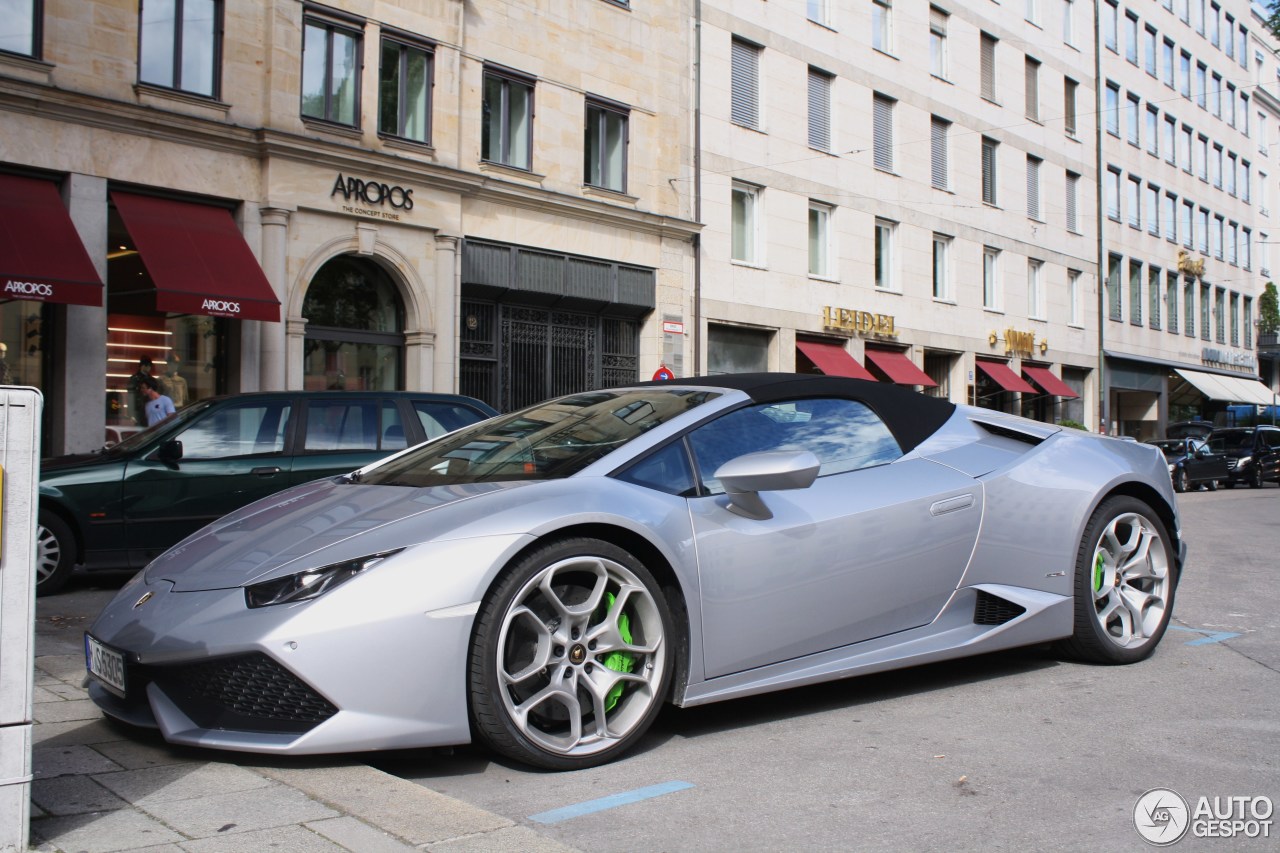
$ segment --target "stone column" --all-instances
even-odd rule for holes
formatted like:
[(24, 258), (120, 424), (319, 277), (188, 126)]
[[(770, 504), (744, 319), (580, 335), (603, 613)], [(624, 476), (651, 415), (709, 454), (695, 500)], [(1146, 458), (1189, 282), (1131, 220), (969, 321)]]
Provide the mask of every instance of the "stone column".
[(458, 344), (458, 319), (461, 294), (460, 277), (459, 237), (453, 235), (437, 234), (435, 238), (434, 327), (435, 336), (434, 355), (434, 385), (429, 389), (437, 392), (452, 393), (458, 391), (459, 373)]
[(287, 333), (288, 291), (287, 266), (289, 210), (280, 208), (262, 208), (262, 265), (264, 272), (281, 304), (281, 317), (279, 323), (265, 322), (259, 323), (260, 329), (260, 390), (281, 390), (287, 388), (301, 388), (301, 373), (299, 369), (296, 385), (286, 383), (287, 342), (293, 339)]
[(283, 321), (280, 325), (284, 328), (286, 341), (285, 351), (288, 355), (284, 360), (286, 369), (283, 388), (287, 390), (304, 390), (304, 355), (305, 327), (308, 321), (304, 318), (290, 318)]
[(432, 391), (438, 390), (432, 386), (434, 355), (434, 343), (437, 337), (434, 332), (427, 331), (405, 333), (405, 361), (406, 365), (405, 390)]
[[(45, 356), (55, 359), (56, 386), (44, 390), (45, 406), (52, 408), (51, 435), (47, 435), (42, 455), (90, 451), (102, 447), (105, 436), (104, 368), (106, 364), (107, 318), (105, 287), (102, 306), (67, 305), (62, 316), (63, 330), (57, 337), (56, 349)], [(70, 174), (64, 184), (64, 198), (72, 221), (103, 283), (107, 279), (108, 215), (106, 179), (80, 174)], [(29, 302), (30, 310), (39, 313), (41, 305)], [(122, 372), (131, 373), (134, 366), (119, 365)]]

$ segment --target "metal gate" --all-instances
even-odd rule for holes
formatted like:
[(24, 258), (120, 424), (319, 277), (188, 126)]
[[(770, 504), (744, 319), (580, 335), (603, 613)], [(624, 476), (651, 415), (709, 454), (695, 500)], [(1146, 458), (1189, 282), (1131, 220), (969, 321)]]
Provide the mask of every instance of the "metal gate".
[(526, 407), (550, 397), (636, 381), (638, 377), (639, 321), (628, 319), (521, 305), (464, 300), (461, 307), (460, 392), (481, 399), (503, 412)]

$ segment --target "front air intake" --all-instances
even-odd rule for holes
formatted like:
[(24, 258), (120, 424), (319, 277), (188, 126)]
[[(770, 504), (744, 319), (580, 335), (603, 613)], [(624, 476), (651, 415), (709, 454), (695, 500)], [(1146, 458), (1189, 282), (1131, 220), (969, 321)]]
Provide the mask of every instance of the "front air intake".
[(1026, 612), (1025, 608), (1017, 604), (984, 591), (978, 590), (973, 623), (981, 625), (999, 625), (1011, 621)]

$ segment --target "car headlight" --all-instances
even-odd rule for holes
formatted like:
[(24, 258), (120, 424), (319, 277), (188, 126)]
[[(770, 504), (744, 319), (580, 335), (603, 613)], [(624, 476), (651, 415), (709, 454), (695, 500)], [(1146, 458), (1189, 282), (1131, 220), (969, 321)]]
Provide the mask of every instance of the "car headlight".
[(1243, 456), (1238, 458), (1237, 465), (1240, 467), (1250, 464), (1252, 460), (1251, 456)]
[(326, 593), (403, 549), (395, 549), (250, 585), (245, 588), (246, 602), (249, 608), (259, 608), (274, 605), (310, 600)]

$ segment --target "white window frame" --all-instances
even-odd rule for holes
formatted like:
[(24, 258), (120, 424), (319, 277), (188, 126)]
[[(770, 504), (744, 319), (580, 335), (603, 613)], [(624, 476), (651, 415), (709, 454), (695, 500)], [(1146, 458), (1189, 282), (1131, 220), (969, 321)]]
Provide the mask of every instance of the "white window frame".
[(1000, 281), (1000, 269), (1001, 251), (995, 247), (984, 246), (983, 253), (983, 308), (992, 311), (1001, 311), (1003, 307), (1002, 303)]
[[(763, 266), (762, 235), (762, 212), (761, 207), (763, 187), (734, 180), (732, 187), (731, 222), (731, 257), (734, 262), (755, 266)], [(743, 219), (739, 223), (739, 214)]]
[(953, 245), (953, 240), (951, 236), (935, 232), (932, 238), (932, 286), (933, 298), (937, 301), (954, 302), (952, 281), (951, 262), (951, 252)]
[(835, 278), (833, 271), (833, 219), (834, 209), (831, 205), (810, 199), (808, 216), (809, 232), (809, 275), (816, 277), (831, 280)]
[(877, 218), (874, 223), (873, 242), (873, 269), (874, 287), (879, 290), (891, 292), (900, 292), (896, 263), (896, 250), (898, 223), (890, 220)]
[(871, 16), (872, 30), (872, 45), (874, 49), (893, 56), (894, 41), (892, 0), (872, 0), (872, 12)]
[(1027, 280), (1028, 318), (1042, 320), (1046, 319), (1043, 278), (1043, 261), (1028, 258)]

